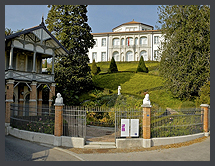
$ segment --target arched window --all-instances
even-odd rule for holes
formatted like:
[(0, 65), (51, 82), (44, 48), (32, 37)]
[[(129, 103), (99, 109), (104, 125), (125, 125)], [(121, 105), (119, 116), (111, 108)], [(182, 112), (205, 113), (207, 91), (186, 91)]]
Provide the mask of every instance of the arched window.
[(138, 45), (138, 38), (135, 38), (135, 45)]
[(147, 43), (147, 37), (141, 37), (140, 40), (140, 45), (148, 44)]
[(118, 46), (119, 44), (119, 38), (114, 38), (113, 41), (113, 46)]
[(148, 58), (147, 51), (144, 50), (140, 52), (140, 57), (143, 56), (144, 60), (144, 61), (148, 61)]
[(119, 52), (115, 51), (113, 54), (114, 60), (116, 61), (120, 61), (119, 54)]
[(134, 56), (132, 51), (128, 51), (126, 54), (126, 58), (125, 61), (133, 61), (134, 60), (133, 56)]
[(124, 40), (124, 38), (121, 39), (121, 44), (122, 46), (125, 45)]
[(126, 37), (126, 45), (128, 46), (133, 45), (133, 38), (132, 37), (128, 37), (127, 39)]

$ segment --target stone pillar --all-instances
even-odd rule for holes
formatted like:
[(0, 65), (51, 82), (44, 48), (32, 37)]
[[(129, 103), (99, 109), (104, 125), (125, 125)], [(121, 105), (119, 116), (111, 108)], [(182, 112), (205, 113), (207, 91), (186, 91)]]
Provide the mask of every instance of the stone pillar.
[(208, 124), (209, 126), (208, 122), (209, 118), (208, 115), (209, 105), (207, 104), (201, 104), (200, 107), (202, 107), (204, 112), (203, 125), (203, 129), (205, 133), (205, 137), (206, 136), (210, 135), (208, 133), (209, 130), (208, 129)]
[(38, 93), (38, 115), (41, 116), (42, 114), (42, 100), (43, 102), (42, 97), (42, 88), (39, 88)]
[(143, 127), (142, 125), (143, 131), (143, 140), (144, 138), (143, 147), (147, 148), (150, 147), (151, 147), (151, 127), (150, 129), (151, 125), (150, 127), (151, 123), (151, 107), (152, 107), (149, 99), (149, 95), (147, 93), (143, 101), (143, 105), (141, 106), (143, 109)]
[(53, 83), (52, 83), (50, 87), (51, 91), (50, 89), (49, 96), (49, 107), (51, 107), (53, 100), (53, 96), (55, 96), (55, 85), (57, 84)]
[(5, 110), (6, 108), (5, 113), (5, 123), (10, 123), (10, 104), (13, 103), (13, 97), (14, 87), (13, 89), (14, 85), (14, 80), (7, 80), (7, 84), (5, 85), (7, 85), (6, 96), (6, 101), (5, 101), (6, 103)]
[(37, 82), (32, 82), (31, 85), (30, 99), (29, 102), (29, 116), (36, 116), (37, 114), (37, 109), (36, 111), (37, 103), (37, 87), (36, 89)]
[(55, 124), (54, 135), (57, 136), (62, 136), (63, 132), (63, 118), (62, 114), (63, 112), (63, 108), (64, 104), (63, 103), (63, 99), (60, 94), (59, 92), (57, 95), (57, 98), (56, 98), (54, 106), (55, 106)]

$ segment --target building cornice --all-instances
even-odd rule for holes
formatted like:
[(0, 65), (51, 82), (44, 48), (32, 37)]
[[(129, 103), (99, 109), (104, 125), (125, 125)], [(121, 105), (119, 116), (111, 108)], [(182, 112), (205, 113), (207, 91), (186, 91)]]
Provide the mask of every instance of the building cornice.
[(154, 32), (152, 33), (156, 32), (161, 33), (161, 30), (147, 30), (143, 31), (131, 31), (117, 32), (111, 32), (97, 33), (90, 33), (94, 36), (104, 35), (102, 36), (107, 35), (111, 35), (114, 34), (112, 35), (119, 34), (127, 34), (142, 33), (150, 33)]

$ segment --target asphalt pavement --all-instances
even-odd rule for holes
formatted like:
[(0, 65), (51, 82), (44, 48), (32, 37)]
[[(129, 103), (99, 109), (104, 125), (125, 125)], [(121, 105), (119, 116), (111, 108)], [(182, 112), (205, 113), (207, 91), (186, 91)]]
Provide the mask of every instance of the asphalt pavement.
[(191, 145), (178, 148), (164, 149), (148, 151), (139, 152), (121, 153), (107, 153), (85, 154), (77, 154), (73, 152), (57, 147), (47, 146), (49, 145), (43, 145), (31, 142), (18, 139), (11, 136), (5, 136), (5, 160), (8, 161), (210, 161), (210, 136), (202, 142), (196, 143)]

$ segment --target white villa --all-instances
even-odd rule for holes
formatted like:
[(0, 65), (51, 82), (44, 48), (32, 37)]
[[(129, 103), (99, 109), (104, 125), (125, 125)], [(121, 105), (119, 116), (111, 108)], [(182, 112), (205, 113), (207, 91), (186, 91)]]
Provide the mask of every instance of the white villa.
[(112, 32), (100, 33), (92, 33), (93, 37), (96, 42), (95, 46), (91, 49), (89, 49), (89, 57), (91, 64), (94, 58), (96, 62), (110, 61), (113, 56), (116, 61), (139, 61), (140, 57), (143, 56), (145, 62), (149, 60), (154, 61), (159, 60), (158, 51), (158, 46), (160, 45), (161, 35), (161, 31), (157, 30), (154, 30), (154, 27), (143, 23), (137, 22), (133, 20), (133, 21), (122, 24), (112, 29)]

